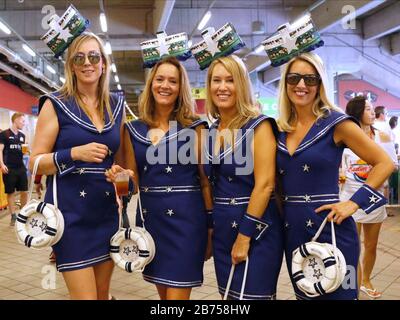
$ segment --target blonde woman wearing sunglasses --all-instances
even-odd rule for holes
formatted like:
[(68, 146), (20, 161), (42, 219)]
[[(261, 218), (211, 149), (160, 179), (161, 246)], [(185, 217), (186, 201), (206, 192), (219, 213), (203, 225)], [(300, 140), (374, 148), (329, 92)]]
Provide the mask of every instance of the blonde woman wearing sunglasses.
[[(357, 266), (360, 247), (355, 223), (351, 216), (359, 207), (368, 213), (385, 203), (384, 197), (376, 190), (387, 178), (394, 168), (391, 160), (375, 142), (367, 137), (358, 125), (356, 120), (345, 114), (330, 102), (326, 94), (327, 80), (322, 60), (315, 54), (307, 53), (290, 60), (283, 70), (280, 83), (279, 100), (280, 115), (278, 121), (280, 132), (278, 139), (277, 169), (283, 188), (285, 231), (285, 254), (290, 277), (298, 299), (310, 299), (295, 284), (305, 276), (298, 274), (292, 274), (291, 264), (293, 251), (301, 245), (310, 241), (317, 231), (325, 217), (335, 222), (337, 248), (344, 254), (347, 266), (347, 286), (341, 286), (331, 293), (327, 293), (315, 283), (316, 291), (320, 294), (313, 299), (333, 300), (338, 299), (357, 299)], [(373, 167), (367, 180), (349, 200), (340, 202), (338, 192), (339, 168), (345, 145)], [(331, 228), (327, 224), (317, 241), (323, 243), (332, 243)], [(329, 266), (325, 261), (323, 266), (312, 265), (315, 279), (321, 280), (321, 269)]]
[[(118, 228), (118, 213), (114, 188), (112, 184), (106, 181), (104, 173), (115, 161), (120, 142), (121, 126), (123, 122), (123, 98), (109, 94), (109, 69), (110, 63), (104, 49), (102, 41), (93, 33), (84, 33), (75, 39), (69, 47), (65, 65), (65, 83), (59, 91), (41, 97), (39, 103), (40, 110), (30, 163), (31, 171), (37, 156), (44, 155), (40, 162), (38, 174), (57, 175), (58, 201), (59, 207), (64, 216), (65, 226), (62, 238), (53, 248), (56, 255), (57, 270), (62, 273), (72, 299), (108, 300), (110, 281), (114, 265), (109, 255), (109, 241)], [(52, 186), (52, 178), (50, 180), (45, 197), (45, 202), (53, 203)]]

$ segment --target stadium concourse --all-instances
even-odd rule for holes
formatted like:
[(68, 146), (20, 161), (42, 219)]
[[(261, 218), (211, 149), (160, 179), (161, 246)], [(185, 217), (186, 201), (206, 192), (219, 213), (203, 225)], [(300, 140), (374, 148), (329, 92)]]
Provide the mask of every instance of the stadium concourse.
[[(50, 253), (49, 249), (39, 251), (30, 249), (18, 243), (13, 228), (9, 226), (9, 218), (6, 214), (6, 210), (0, 210), (0, 217), (0, 262), (0, 300), (69, 300), (67, 289), (60, 273), (56, 271), (54, 264), (50, 264), (48, 258)], [(394, 215), (388, 217), (383, 224), (378, 246), (377, 261), (373, 271), (372, 280), (376, 288), (383, 292), (382, 300), (400, 300), (400, 207), (389, 207), (387, 212)], [(128, 273), (116, 267), (111, 282), (111, 294), (121, 300), (159, 300), (158, 294), (153, 284), (144, 281), (140, 273)], [(213, 260), (211, 258), (204, 266), (204, 282), (202, 287), (194, 288), (191, 298), (195, 300), (220, 300), (215, 275)], [(285, 262), (283, 262), (279, 279), (277, 293), (277, 300), (294, 300), (295, 298), (286, 267)], [(359, 299), (364, 300), (369, 299), (362, 292)], [(128, 210), (134, 210), (131, 206)]]

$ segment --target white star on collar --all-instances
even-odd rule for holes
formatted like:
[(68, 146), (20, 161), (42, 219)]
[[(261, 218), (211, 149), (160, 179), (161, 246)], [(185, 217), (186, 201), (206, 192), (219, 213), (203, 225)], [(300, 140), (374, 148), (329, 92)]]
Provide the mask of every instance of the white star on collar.
[(147, 209), (143, 208), (142, 211), (143, 214), (147, 214)]
[(172, 187), (167, 187), (166, 190), (168, 192), (172, 192)]
[(286, 227), (284, 228), (288, 228), (289, 227), (289, 223), (287, 221), (284, 226)]
[(145, 171), (147, 171), (147, 166), (144, 166), (143, 171), (147, 172)]
[(61, 169), (64, 170), (65, 170), (67, 166), (63, 163), (61, 165)]
[(373, 194), (370, 198), (369, 196), (370, 202), (375, 203), (378, 201), (378, 197), (377, 199)]
[(282, 175), (283, 175), (285, 171), (283, 169), (279, 169), (279, 173)]
[(236, 199), (232, 198), (230, 201), (230, 204), (236, 204)]
[(113, 153), (109, 148), (108, 153), (110, 157)]
[(149, 188), (148, 187), (144, 187), (144, 192), (148, 192)]
[(307, 195), (305, 195), (304, 198), (306, 202), (309, 202), (311, 200), (311, 196)]
[(231, 223), (232, 227), (233, 228), (237, 228), (238, 224), (237, 225), (236, 221), (234, 221)]
[(165, 168), (167, 174), (168, 173), (172, 173), (172, 167), (169, 166)]
[(81, 168), (80, 170), (79, 168), (79, 173), (80, 175), (84, 173), (85, 173), (85, 169)]
[(312, 220), (310, 218), (307, 222), (306, 220), (306, 226), (308, 227), (312, 227), (314, 223), (315, 222), (310, 221)]
[(234, 179), (232, 177), (228, 177), (228, 181), (230, 182)]
[(284, 201), (288, 201), (289, 197), (288, 199), (288, 196), (285, 196), (284, 199)]
[(256, 229), (258, 229), (260, 232), (263, 228), (262, 224), (257, 224)]
[(303, 172), (309, 172), (310, 168), (310, 165), (309, 167), (306, 163), (303, 167), (302, 165), (303, 169)]
[(106, 196), (110, 196), (110, 192), (108, 191), (104, 192), (106, 193)]
[(174, 213), (172, 209), (168, 209), (167, 213), (165, 213), (171, 217)]
[(80, 197), (85, 197), (87, 193), (83, 190), (81, 191), (80, 192)]

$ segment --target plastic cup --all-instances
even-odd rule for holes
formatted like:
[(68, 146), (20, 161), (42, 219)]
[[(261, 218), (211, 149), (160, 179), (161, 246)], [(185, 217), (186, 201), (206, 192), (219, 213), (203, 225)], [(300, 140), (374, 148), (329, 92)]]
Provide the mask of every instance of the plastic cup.
[(22, 153), (24, 154), (28, 154), (29, 152), (29, 145), (27, 144), (22, 144), (21, 148), (22, 146)]
[(123, 171), (116, 174), (115, 184), (118, 197), (119, 196), (124, 196), (128, 195), (129, 189), (129, 175), (127, 172)]

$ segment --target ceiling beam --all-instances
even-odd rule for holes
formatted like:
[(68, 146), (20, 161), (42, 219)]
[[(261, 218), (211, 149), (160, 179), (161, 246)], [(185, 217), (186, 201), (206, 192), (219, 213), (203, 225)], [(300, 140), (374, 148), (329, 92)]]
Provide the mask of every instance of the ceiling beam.
[(389, 34), (400, 30), (400, 21), (399, 17), (400, 11), (400, 2), (396, 2), (391, 5), (383, 9), (364, 19), (362, 23), (363, 34), (365, 40), (371, 40), (383, 37)]
[(396, 55), (400, 54), (400, 32), (391, 36), (390, 39), (391, 53), (394, 55)]
[(154, 2), (153, 23), (153, 32), (154, 34), (158, 32), (159, 31), (164, 31), (166, 28), (172, 12), (175, 2), (175, 0), (171, 0), (167, 1), (163, 0), (155, 0)]

